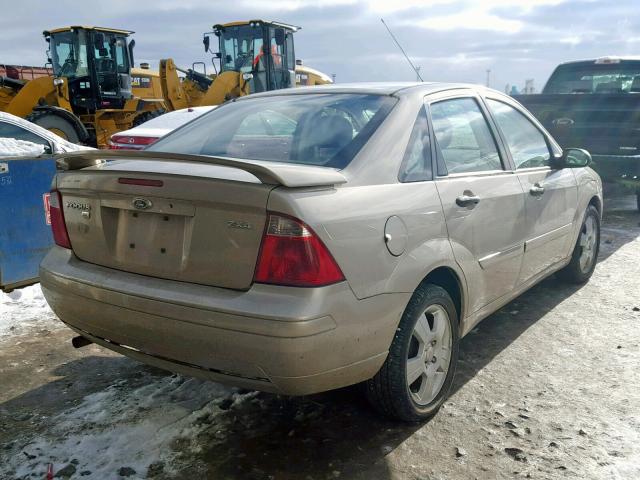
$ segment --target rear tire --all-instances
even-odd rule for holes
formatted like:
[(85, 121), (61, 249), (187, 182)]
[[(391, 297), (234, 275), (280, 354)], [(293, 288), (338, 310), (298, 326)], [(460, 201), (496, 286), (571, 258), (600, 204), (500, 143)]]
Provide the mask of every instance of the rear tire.
[(600, 215), (597, 209), (593, 205), (589, 205), (585, 213), (578, 238), (572, 254), (571, 260), (569, 264), (561, 270), (557, 274), (560, 279), (568, 283), (581, 284), (587, 282), (593, 273), (596, 266), (600, 243)]
[(80, 143), (80, 136), (75, 127), (71, 122), (62, 117), (46, 111), (44, 112), (35, 112), (27, 116), (27, 120), (39, 126), (48, 130), (66, 140), (73, 143)]
[(459, 337), (457, 312), (449, 293), (438, 285), (424, 284), (417, 289), (406, 308), (392, 342), (387, 358), (378, 373), (365, 383), (366, 396), (373, 407), (385, 415), (395, 419), (410, 422), (423, 421), (435, 415), (446, 399), (454, 377), (458, 356)]

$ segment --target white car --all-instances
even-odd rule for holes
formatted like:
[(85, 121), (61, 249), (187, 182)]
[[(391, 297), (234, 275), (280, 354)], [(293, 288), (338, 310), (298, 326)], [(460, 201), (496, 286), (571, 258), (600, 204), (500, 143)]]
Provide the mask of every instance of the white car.
[(127, 149), (140, 150), (153, 143), (161, 137), (194, 119), (217, 107), (215, 106), (203, 106), (201, 107), (194, 107), (173, 111), (152, 119), (138, 126), (128, 130), (120, 132), (111, 136), (109, 149)]
[(56, 153), (63, 153), (81, 150), (93, 149), (91, 147), (83, 146), (72, 143), (45, 129), (29, 121), (8, 113), (0, 112), (0, 157), (26, 155), (36, 155)]

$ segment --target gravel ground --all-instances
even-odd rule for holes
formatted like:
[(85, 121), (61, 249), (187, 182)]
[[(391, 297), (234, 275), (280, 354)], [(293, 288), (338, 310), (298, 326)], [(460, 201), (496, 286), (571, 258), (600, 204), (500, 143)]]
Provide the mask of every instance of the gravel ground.
[[(136, 363), (95, 346), (74, 350), (69, 341), (73, 333), (49, 319), (46, 309), (32, 309), (18, 298), (7, 298), (2, 315), (41, 315), (25, 325), (5, 328), (0, 336), (0, 478), (44, 478), (49, 462), (60, 478), (297, 479), (472, 479), (525, 478), (640, 479), (640, 215), (632, 209), (634, 198), (610, 202), (605, 217), (600, 262), (591, 281), (582, 287), (569, 287), (549, 278), (480, 324), (461, 343), (461, 361), (450, 399), (434, 419), (422, 425), (395, 424), (377, 417), (353, 388), (302, 398), (289, 398), (243, 391), (173, 375)], [(23, 298), (38, 298), (37, 287)]]

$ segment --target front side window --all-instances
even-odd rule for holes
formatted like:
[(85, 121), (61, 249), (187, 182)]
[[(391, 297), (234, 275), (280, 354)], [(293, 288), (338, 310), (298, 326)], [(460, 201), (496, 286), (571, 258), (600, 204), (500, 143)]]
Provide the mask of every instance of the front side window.
[(84, 30), (74, 32), (70, 31), (53, 34), (50, 38), (50, 47), (54, 74), (55, 76), (71, 78), (83, 77), (88, 75), (87, 44), (87, 36)]
[(49, 141), (19, 126), (5, 122), (0, 122), (0, 139), (4, 139), (0, 144), (0, 156), (5, 155), (31, 154), (50, 153), (51, 146)]
[(422, 107), (415, 122), (403, 160), (400, 171), (399, 180), (402, 182), (414, 182), (432, 180), (432, 174), (431, 148), (428, 125), (427, 115), (424, 107)]
[(129, 73), (126, 46), (126, 39), (112, 35), (99, 32), (95, 33), (94, 50), (94, 56), (97, 73)]
[(449, 174), (502, 170), (502, 165), (496, 144), (486, 120), (476, 100), (472, 98), (458, 98), (438, 102), (431, 105), (431, 113), (437, 150)]
[(517, 170), (519, 168), (529, 168), (545, 166), (549, 165), (550, 155), (548, 147), (544, 136), (538, 128), (520, 112), (508, 104), (495, 100), (487, 99), (487, 103), (494, 118), (504, 136)]
[(298, 94), (243, 99), (223, 105), (161, 139), (147, 149), (157, 151), (239, 158), (345, 168), (370, 137), (395, 103), (396, 99), (387, 96), (356, 94)]
[(252, 27), (248, 25), (242, 25), (240, 26), (225, 27), (221, 33), (222, 38), (221, 47), (221, 57), (222, 71), (235, 71), (245, 73), (251, 72), (253, 70), (264, 70), (264, 66), (259, 63), (263, 54), (262, 48), (263, 42), (262, 33), (262, 29), (257, 27)]

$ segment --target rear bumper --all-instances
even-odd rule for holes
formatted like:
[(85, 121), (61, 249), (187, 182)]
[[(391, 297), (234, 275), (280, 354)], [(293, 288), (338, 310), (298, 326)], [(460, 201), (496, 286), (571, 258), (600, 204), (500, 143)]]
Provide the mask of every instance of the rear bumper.
[(254, 389), (293, 395), (309, 394), (353, 384), (373, 376), (383, 363), (409, 294), (389, 294), (358, 300), (345, 282), (327, 287), (310, 289), (255, 285), (249, 291), (243, 292), (153, 278), (110, 269), (79, 261), (69, 250), (54, 247), (41, 264), (40, 275), (43, 292), (51, 307), (64, 323), (96, 343), (143, 362), (181, 373)]

